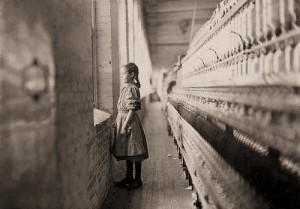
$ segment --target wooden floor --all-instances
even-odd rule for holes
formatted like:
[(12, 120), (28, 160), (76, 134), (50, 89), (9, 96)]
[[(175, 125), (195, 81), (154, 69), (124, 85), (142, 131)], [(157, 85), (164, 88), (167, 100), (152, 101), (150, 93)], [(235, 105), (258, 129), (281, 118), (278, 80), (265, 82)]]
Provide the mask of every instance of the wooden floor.
[[(127, 191), (127, 189), (112, 187), (109, 192), (102, 209), (189, 209), (193, 208), (192, 203), (192, 196), (191, 191), (187, 190), (188, 183), (182, 170), (180, 161), (177, 155), (176, 148), (172, 141), (171, 137), (167, 135), (166, 120), (163, 115), (160, 103), (156, 102), (157, 103), (151, 103), (146, 114), (143, 125), (145, 130), (148, 144), (150, 158), (144, 161), (142, 165), (142, 178), (144, 183), (143, 187), (132, 191)], [(125, 164), (123, 161), (121, 171), (117, 173), (115, 180), (119, 180), (124, 177), (125, 169)]]

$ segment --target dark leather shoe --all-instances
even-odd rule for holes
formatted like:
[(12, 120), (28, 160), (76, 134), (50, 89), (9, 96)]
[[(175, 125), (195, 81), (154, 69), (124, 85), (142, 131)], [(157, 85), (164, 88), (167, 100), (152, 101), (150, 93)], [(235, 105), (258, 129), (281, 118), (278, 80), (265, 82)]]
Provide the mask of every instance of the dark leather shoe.
[(125, 177), (125, 178), (118, 182), (115, 182), (114, 180), (114, 185), (118, 187), (128, 187), (129, 185), (133, 185), (134, 181), (134, 179), (132, 178)]
[(142, 187), (143, 183), (141, 180), (134, 180), (133, 184), (130, 184), (126, 187), (130, 190), (137, 189), (137, 188)]

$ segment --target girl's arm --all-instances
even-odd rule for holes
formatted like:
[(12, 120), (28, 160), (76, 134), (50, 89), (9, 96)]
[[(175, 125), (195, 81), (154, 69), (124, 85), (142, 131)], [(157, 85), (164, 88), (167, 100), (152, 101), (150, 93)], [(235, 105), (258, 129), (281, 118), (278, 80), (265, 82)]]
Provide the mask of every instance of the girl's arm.
[(125, 101), (126, 103), (126, 107), (129, 111), (125, 120), (122, 126), (121, 130), (121, 134), (125, 134), (127, 130), (126, 130), (127, 128), (130, 124), (132, 120), (136, 110), (142, 109), (141, 108), (140, 95), (137, 87), (131, 86), (126, 93)]
[(126, 129), (130, 123), (132, 119), (135, 112), (135, 110), (131, 109), (130, 109), (125, 121), (122, 126), (121, 133), (121, 134), (125, 134), (126, 133)]

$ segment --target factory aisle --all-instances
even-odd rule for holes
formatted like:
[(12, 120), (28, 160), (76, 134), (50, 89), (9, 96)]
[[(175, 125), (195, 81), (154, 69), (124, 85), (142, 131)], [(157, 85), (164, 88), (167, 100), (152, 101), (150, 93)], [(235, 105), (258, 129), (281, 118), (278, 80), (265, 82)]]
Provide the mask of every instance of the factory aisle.
[[(112, 186), (106, 199), (102, 209), (186, 209), (193, 208), (191, 191), (187, 189), (189, 185), (182, 170), (181, 162), (178, 158), (177, 154), (176, 147), (173, 143), (172, 138), (167, 134), (166, 121), (161, 110), (161, 104), (157, 102), (155, 103), (150, 103), (147, 108), (147, 112), (143, 124), (147, 138), (150, 158), (143, 162), (142, 172), (142, 176), (144, 184), (143, 187), (132, 191), (125, 189)], [(124, 162), (123, 171), (119, 172), (116, 178), (118, 180), (122, 178), (125, 172), (125, 164)]]

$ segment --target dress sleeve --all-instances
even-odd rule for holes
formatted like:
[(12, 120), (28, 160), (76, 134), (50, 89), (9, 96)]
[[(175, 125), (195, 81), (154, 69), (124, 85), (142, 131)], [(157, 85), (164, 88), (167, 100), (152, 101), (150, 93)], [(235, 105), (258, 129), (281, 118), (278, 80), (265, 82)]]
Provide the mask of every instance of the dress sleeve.
[(126, 109), (131, 110), (129, 109), (136, 110), (140, 110), (141, 108), (140, 94), (139, 89), (135, 86), (130, 86), (126, 92), (126, 93), (125, 97)]

